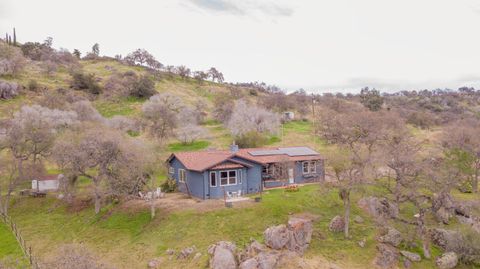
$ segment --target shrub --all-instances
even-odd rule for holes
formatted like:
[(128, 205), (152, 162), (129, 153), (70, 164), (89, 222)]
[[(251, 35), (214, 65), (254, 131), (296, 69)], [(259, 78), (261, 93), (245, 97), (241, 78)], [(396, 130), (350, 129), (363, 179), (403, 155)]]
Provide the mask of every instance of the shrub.
[(20, 90), (20, 86), (16, 83), (4, 81), (0, 81), (0, 99), (11, 99), (17, 96), (18, 95)]
[(36, 80), (32, 79), (30, 80), (29, 81), (27, 87), (30, 91), (34, 91), (38, 89), (39, 86)]
[(167, 179), (161, 186), (161, 190), (164, 192), (169, 193), (176, 192), (177, 190), (177, 185), (175, 180), (173, 179)]
[(98, 94), (102, 93), (100, 85), (96, 82), (94, 74), (85, 74), (82, 72), (74, 72), (72, 75), (73, 80), (72, 81), (70, 87), (76, 90), (80, 90), (85, 91), (92, 94)]
[(151, 78), (147, 76), (142, 76), (134, 82), (132, 86), (131, 90), (129, 94), (131, 96), (142, 98), (148, 98), (156, 94), (155, 85), (154, 81)]
[(0, 75), (11, 75), (15, 76), (23, 69), (26, 64), (26, 60), (22, 52), (19, 48), (7, 45), (6, 43), (0, 41)]
[(288, 192), (298, 192), (299, 190), (299, 189), (298, 185), (294, 184), (295, 185), (290, 185), (285, 188), (285, 191)]
[(244, 134), (235, 137), (235, 140), (239, 147), (244, 148), (250, 148), (259, 147), (266, 144), (268, 140), (266, 136), (258, 132), (255, 131), (251, 131)]
[(409, 114), (407, 118), (407, 123), (415, 126), (422, 129), (427, 129), (434, 125), (435, 120), (434, 116), (428, 113), (424, 112), (414, 112), (410, 114)]

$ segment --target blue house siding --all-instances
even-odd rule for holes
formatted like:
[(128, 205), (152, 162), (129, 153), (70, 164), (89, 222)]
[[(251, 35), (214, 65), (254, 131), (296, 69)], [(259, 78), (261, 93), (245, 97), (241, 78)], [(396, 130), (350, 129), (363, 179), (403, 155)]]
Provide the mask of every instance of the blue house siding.
[[(175, 158), (170, 162), (170, 166), (174, 168), (174, 173), (168, 175), (175, 179), (179, 191), (186, 193), (188, 193), (187, 189), (186, 184), (188, 184), (188, 189), (193, 196), (205, 199), (204, 177), (203, 173), (189, 170), (185, 168), (183, 164)], [(184, 169), (186, 174), (186, 178), (185, 183), (179, 181), (179, 169)]]
[[(225, 192), (237, 192), (240, 190), (244, 193), (247, 184), (246, 175), (246, 168), (239, 169), (229, 169), (213, 170), (209, 170), (205, 173), (208, 175), (207, 185), (208, 183), (208, 196), (207, 197), (216, 199), (220, 198), (224, 198)], [(237, 170), (237, 184), (221, 186), (220, 183), (220, 171), (230, 171), (233, 170)], [(217, 185), (214, 187), (210, 185), (210, 172), (215, 173), (216, 177)], [(241, 184), (239, 181), (239, 177), (241, 173), (241, 180)]]
[(244, 185), (244, 187), (243, 191), (246, 193), (257, 193), (262, 191), (263, 190), (262, 185), (262, 165), (259, 164), (251, 161), (246, 160), (242, 158), (236, 157), (233, 158), (233, 160), (239, 161), (247, 164), (251, 166), (246, 171), (246, 179), (247, 184)]
[(324, 161), (322, 160), (317, 160), (316, 163), (316, 174), (312, 175), (308, 175), (303, 174), (303, 161), (301, 161), (295, 162), (294, 181), (294, 182), (298, 184), (310, 182), (315, 181), (320, 181), (324, 180)]

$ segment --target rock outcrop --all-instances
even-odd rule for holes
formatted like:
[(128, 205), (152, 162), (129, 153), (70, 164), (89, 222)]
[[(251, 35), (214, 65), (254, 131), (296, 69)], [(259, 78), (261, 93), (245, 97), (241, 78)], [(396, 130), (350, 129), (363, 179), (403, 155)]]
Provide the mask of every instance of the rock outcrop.
[(375, 197), (369, 196), (371, 197), (364, 197), (358, 201), (358, 206), (364, 210), (368, 213), (375, 219), (380, 222), (393, 218), (397, 217), (399, 213), (398, 207), (394, 204), (390, 202), (385, 198), (381, 198)]
[(435, 263), (439, 269), (450, 269), (455, 268), (458, 262), (458, 257), (456, 253), (454, 252), (447, 252), (436, 258)]
[(393, 246), (398, 247), (402, 241), (402, 236), (400, 232), (394, 228), (390, 227), (388, 227), (386, 231), (383, 235), (378, 238), (378, 241), (384, 243), (389, 244)]
[(399, 258), (399, 253), (397, 249), (390, 245), (381, 243), (377, 245), (377, 248), (378, 252), (376, 257), (375, 258), (374, 263), (377, 267), (382, 268), (393, 268), (397, 267), (398, 262)]
[(330, 221), (329, 226), (329, 230), (333, 232), (343, 232), (345, 228), (345, 222), (343, 217), (337, 215)]
[(409, 260), (413, 262), (420, 262), (421, 260), (421, 256), (419, 254), (403, 250), (399, 252), (402, 253), (400, 254)]
[(312, 222), (309, 220), (298, 218), (291, 218), (286, 225), (280, 225), (267, 228), (264, 233), (265, 245), (275, 250), (280, 250), (285, 249), (302, 254), (307, 249), (311, 239), (313, 229)]
[(225, 241), (221, 241), (216, 244), (209, 247), (208, 252), (211, 256), (210, 263), (210, 268), (215, 269), (237, 269), (237, 262), (235, 256), (236, 247), (234, 243), (229, 242)]

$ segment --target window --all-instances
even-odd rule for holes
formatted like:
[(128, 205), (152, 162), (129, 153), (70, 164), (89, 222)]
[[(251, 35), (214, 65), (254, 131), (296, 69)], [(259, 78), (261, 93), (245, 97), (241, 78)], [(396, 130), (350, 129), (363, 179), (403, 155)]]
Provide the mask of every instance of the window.
[(170, 174), (174, 174), (174, 168), (171, 166), (169, 166), (169, 172)]
[(241, 184), (242, 184), (242, 173), (243, 175), (242, 170), (239, 170), (238, 179), (238, 183)]
[(217, 186), (216, 173), (217, 172), (210, 172), (210, 185), (211, 187), (215, 187)]
[(312, 161), (308, 162), (306, 161), (302, 163), (302, 166), (303, 174), (315, 174), (316, 172), (316, 161)]
[(229, 178), (228, 183), (229, 185), (233, 185), (237, 184), (237, 171), (233, 170), (231, 171), (229, 171)]
[(314, 161), (310, 162), (310, 173), (316, 173), (316, 163), (317, 162)]
[(309, 172), (309, 162), (303, 162), (302, 165), (303, 170), (303, 174), (308, 174)]
[(186, 179), (186, 171), (184, 169), (180, 169), (178, 170), (179, 172), (179, 182), (180, 182), (184, 183)]
[(262, 173), (266, 175), (270, 173), (269, 172), (268, 165), (264, 166), (262, 168)]
[(229, 185), (233, 185), (237, 184), (237, 171), (235, 170), (230, 170), (228, 171), (220, 171), (220, 185), (222, 186)]

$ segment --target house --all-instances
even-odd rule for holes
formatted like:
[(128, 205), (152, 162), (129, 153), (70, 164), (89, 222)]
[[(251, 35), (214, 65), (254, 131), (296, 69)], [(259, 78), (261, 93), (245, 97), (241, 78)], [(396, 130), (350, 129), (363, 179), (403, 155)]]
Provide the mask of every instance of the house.
[(202, 199), (221, 198), (235, 194), (239, 196), (245, 194), (258, 193), (267, 188), (286, 186), (290, 184), (313, 182), (324, 180), (324, 160), (320, 154), (308, 147), (251, 148), (240, 149), (234, 143), (229, 150), (212, 150), (193, 152), (184, 152), (174, 153), (167, 159), (168, 171), (168, 177), (175, 180), (180, 191)]
[(36, 177), (36, 178), (32, 180), (32, 190), (39, 192), (52, 191), (57, 191), (59, 187), (60, 181), (63, 176), (62, 174), (57, 174), (55, 175), (47, 175)]

